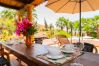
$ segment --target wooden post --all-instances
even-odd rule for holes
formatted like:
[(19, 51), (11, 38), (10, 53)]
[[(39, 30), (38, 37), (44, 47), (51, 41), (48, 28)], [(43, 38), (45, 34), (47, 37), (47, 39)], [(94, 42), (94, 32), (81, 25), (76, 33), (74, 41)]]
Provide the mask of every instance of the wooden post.
[(32, 22), (32, 15), (33, 17), (32, 11), (34, 7), (43, 2), (45, 1), (43, 0), (34, 0), (31, 4), (27, 4), (25, 7), (25, 8), (28, 12), (27, 16), (30, 21)]
[(32, 15), (33, 17), (32, 11), (34, 7), (34, 5), (28, 4), (28, 6), (27, 4), (25, 8), (27, 11), (27, 16), (30, 21), (31, 23), (32, 21)]
[[(34, 7), (34, 5), (29, 4), (25, 6), (25, 8), (27, 11), (27, 18), (28, 18), (30, 22), (34, 21), (31, 19), (33, 19), (32, 15), (33, 17), (32, 11)], [(34, 35), (29, 36), (32, 38), (28, 38), (30, 39), (28, 41), (26, 36), (26, 42), (28, 42), (27, 45), (27, 47), (31, 47), (31, 46), (34, 42)]]
[(18, 17), (18, 21), (21, 21), (22, 20), (22, 16), (20, 12), (20, 10), (18, 10), (17, 13)]

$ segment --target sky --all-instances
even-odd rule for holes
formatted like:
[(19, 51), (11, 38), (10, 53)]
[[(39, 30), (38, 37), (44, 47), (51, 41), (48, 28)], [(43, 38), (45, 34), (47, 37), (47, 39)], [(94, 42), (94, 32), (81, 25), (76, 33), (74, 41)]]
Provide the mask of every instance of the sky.
[[(56, 13), (52, 10), (46, 7), (45, 6), (47, 2), (45, 2), (36, 7), (35, 8), (37, 16), (37, 22), (40, 24), (44, 25), (44, 18), (46, 20), (47, 24), (53, 24), (55, 27), (55, 24), (58, 18), (63, 16), (64, 17), (72, 21), (78, 20), (79, 18), (79, 14), (72, 14), (60, 13)], [(94, 15), (99, 15), (99, 10), (95, 11), (85, 12), (82, 13), (82, 17), (89, 18), (96, 16)], [(4, 10), (4, 8), (2, 7), (0, 7), (0, 11)]]
[[(46, 7), (45, 6), (47, 2), (46, 2), (42, 4), (37, 7), (36, 6), (36, 10), (38, 17), (38, 21), (40, 24), (44, 24), (44, 18), (45, 18), (47, 23), (50, 24), (51, 23), (55, 25), (56, 22), (58, 18), (63, 16), (64, 17), (72, 21), (78, 20), (79, 18), (79, 14), (72, 14), (60, 13), (56, 13), (50, 9)], [(86, 18), (90, 18), (96, 16), (94, 15), (99, 15), (99, 10), (95, 11), (85, 12), (82, 13), (82, 17)]]

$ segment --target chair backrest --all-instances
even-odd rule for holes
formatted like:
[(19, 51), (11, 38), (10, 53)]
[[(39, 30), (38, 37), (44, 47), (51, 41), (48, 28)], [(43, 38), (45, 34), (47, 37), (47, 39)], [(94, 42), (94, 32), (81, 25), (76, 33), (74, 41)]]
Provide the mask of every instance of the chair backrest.
[(59, 35), (57, 36), (56, 37), (56, 38), (59, 42), (60, 46), (66, 44), (70, 44), (70, 42), (67, 37), (61, 36), (63, 35)]
[(98, 53), (97, 48), (92, 44), (88, 43), (84, 43), (84, 46), (83, 51), (89, 52), (93, 52), (93, 49), (95, 49), (95, 53)]
[(35, 43), (40, 44), (42, 44), (42, 38), (35, 38)]
[(84, 44), (80, 42), (76, 42), (78, 43), (73, 43), (75, 47), (78, 47), (81, 51), (84, 47)]
[(46, 37), (38, 37), (40, 38), (35, 38), (35, 43), (39, 44), (43, 44), (42, 43), (44, 39), (49, 39)]
[[(12, 66), (10, 64), (10, 60), (9, 53), (5, 52), (4, 53), (4, 48), (2, 47), (2, 43), (0, 43), (0, 66)], [(6, 56), (6, 57), (5, 58), (5, 56)]]
[(2, 44), (0, 42), (0, 56), (2, 56), (2, 54), (4, 51), (3, 47), (2, 49)]

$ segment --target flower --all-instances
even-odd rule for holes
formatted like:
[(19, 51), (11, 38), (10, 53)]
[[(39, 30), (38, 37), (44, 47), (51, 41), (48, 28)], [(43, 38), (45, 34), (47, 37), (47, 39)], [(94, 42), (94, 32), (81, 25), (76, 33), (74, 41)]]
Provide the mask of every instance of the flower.
[(23, 34), (25, 36), (33, 35), (37, 30), (33, 24), (31, 24), (33, 23), (29, 21), (28, 18), (25, 18), (21, 21), (17, 22), (16, 34), (18, 35)]

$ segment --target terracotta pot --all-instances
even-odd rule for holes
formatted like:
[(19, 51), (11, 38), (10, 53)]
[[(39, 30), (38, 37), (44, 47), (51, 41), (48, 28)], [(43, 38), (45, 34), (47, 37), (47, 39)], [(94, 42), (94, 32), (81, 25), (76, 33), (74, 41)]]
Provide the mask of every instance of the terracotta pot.
[(30, 48), (34, 43), (34, 35), (29, 35), (31, 36), (26, 36), (26, 38), (25, 43), (28, 48)]

